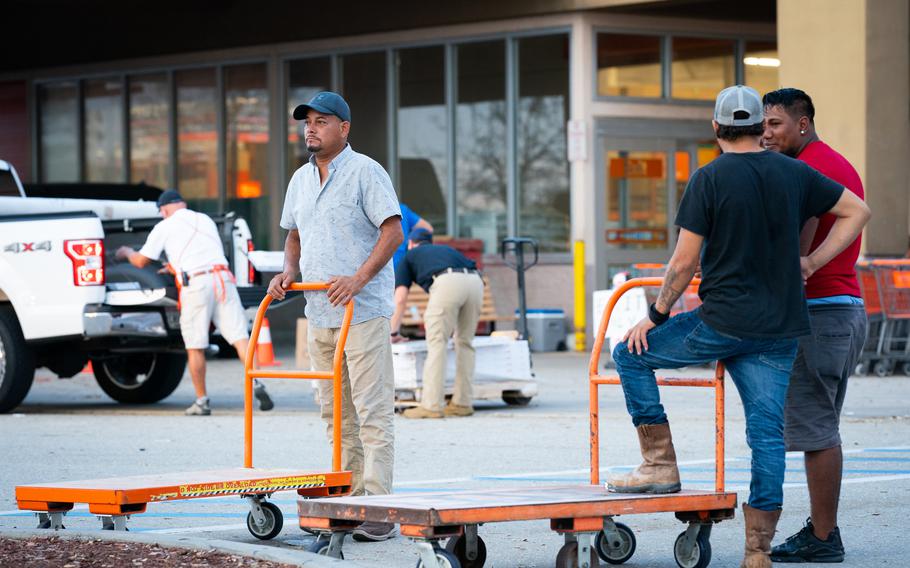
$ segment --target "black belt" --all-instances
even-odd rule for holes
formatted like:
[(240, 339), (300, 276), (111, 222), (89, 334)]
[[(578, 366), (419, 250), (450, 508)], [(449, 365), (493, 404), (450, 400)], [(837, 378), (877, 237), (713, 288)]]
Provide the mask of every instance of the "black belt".
[(454, 273), (475, 274), (480, 274), (478, 270), (474, 269), (466, 268), (454, 268), (450, 267), (433, 274), (432, 277), (434, 280), (438, 277), (444, 274)]

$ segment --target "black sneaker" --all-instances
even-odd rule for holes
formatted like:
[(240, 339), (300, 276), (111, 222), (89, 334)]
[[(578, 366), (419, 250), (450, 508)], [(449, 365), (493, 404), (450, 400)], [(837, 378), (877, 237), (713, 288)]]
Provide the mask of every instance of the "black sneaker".
[(394, 523), (370, 522), (364, 522), (354, 530), (352, 538), (356, 541), (362, 542), (379, 541), (383, 541), (394, 537), (399, 533)]
[(266, 390), (265, 386), (256, 379), (254, 382), (254, 395), (259, 403), (259, 409), (262, 411), (269, 411), (274, 407), (274, 403)]
[(773, 547), (770, 555), (772, 562), (787, 563), (839, 563), (844, 561), (845, 553), (838, 527), (831, 532), (826, 540), (822, 541), (815, 536), (810, 517), (803, 528), (798, 532), (790, 537), (783, 543)]

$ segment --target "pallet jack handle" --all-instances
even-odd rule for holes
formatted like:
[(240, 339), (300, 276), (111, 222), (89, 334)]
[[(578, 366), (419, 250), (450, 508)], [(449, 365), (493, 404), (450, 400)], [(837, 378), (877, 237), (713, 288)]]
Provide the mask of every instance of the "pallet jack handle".
[[(354, 300), (347, 302), (333, 360), (333, 372), (293, 370), (289, 371), (263, 370), (253, 369), (255, 350), (266, 311), (273, 299), (270, 295), (266, 295), (261, 302), (255, 317), (244, 364), (245, 368), (244, 399), (244, 467), (252, 469), (253, 403), (253, 380), (257, 378), (333, 380), (333, 442), (332, 471), (341, 471), (342, 398), (341, 387), (344, 350), (353, 315)], [(300, 291), (317, 291), (328, 290), (329, 283), (293, 283), (289, 290)]]
[[(665, 279), (657, 277), (630, 279), (618, 287), (611, 296), (604, 310), (589, 361), (590, 448), (590, 479), (592, 485), (599, 485), (599, 445), (600, 440), (599, 427), (599, 386), (607, 384), (616, 385), (622, 384), (618, 376), (606, 376), (598, 374), (598, 367), (610, 318), (616, 305), (621, 297), (630, 290), (637, 287), (661, 287)], [(719, 360), (716, 365), (714, 377), (709, 379), (699, 378), (657, 378), (657, 384), (661, 386), (675, 386), (706, 387), (715, 388), (715, 490), (719, 493), (724, 492), (724, 365)], [(697, 278), (692, 280), (690, 286), (698, 286), (701, 281)]]
[[(518, 238), (506, 238), (501, 241), (500, 252), (503, 262), (517, 272), (519, 303), (519, 331), (521, 339), (528, 339), (526, 298), (525, 289), (525, 271), (536, 265), (539, 257), (539, 246), (535, 239), (520, 237)], [(533, 254), (533, 260), (527, 261), (525, 256), (527, 247)]]

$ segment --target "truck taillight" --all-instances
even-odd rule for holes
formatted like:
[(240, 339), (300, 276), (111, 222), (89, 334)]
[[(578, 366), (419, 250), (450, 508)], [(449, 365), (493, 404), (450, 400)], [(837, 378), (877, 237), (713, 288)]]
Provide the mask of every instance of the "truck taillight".
[(64, 252), (71, 259), (73, 266), (73, 278), (75, 286), (92, 286), (104, 284), (104, 245), (101, 239), (64, 240)]
[[(247, 255), (248, 269), (248, 284), (252, 285), (254, 282), (256, 272), (254, 266)], [(247, 253), (254, 251), (254, 245), (252, 239), (247, 239)]]

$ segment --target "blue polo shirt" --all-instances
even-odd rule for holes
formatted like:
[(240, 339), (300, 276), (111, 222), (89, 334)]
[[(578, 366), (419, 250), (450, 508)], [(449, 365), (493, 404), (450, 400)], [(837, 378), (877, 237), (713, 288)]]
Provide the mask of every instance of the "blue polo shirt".
[(475, 263), (453, 248), (445, 245), (423, 244), (408, 251), (403, 261), (396, 267), (395, 276), (395, 287), (401, 286), (410, 287), (414, 281), (427, 292), (433, 284), (433, 276), (449, 268), (464, 268), (473, 270), (477, 269)]
[(393, 265), (396, 270), (407, 252), (408, 241), (407, 238), (411, 231), (416, 225), (420, 221), (421, 217), (412, 210), (406, 204), (400, 203), (401, 215), (401, 222), (403, 233), (405, 238), (401, 245), (396, 250), (393, 256)]
[[(374, 160), (356, 152), (348, 145), (329, 165), (325, 185), (321, 184), (314, 156), (294, 173), (288, 185), (280, 226), (288, 230), (298, 229), (301, 246), (300, 269), (302, 282), (323, 282), (334, 276), (352, 276), (366, 261), (379, 239), (379, 228), (386, 219), (401, 215), (396, 194), (386, 171)], [(394, 274), (391, 260), (355, 297), (353, 324), (381, 317), (390, 318), (394, 310)], [(307, 302), (305, 312), (311, 326), (322, 328), (337, 328), (341, 326), (344, 311), (342, 306), (332, 307), (325, 292), (305, 292)]]

